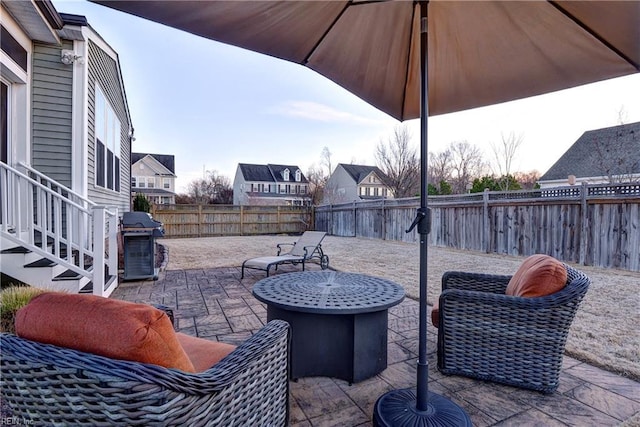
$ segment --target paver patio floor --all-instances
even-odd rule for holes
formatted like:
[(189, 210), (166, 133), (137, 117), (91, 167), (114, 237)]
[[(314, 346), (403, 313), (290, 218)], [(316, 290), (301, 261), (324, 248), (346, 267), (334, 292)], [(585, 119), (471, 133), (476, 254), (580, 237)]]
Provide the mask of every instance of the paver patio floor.
[[(640, 383), (589, 365), (565, 356), (559, 389), (550, 395), (454, 376), (444, 376), (436, 369), (436, 329), (430, 326), (428, 336), (429, 390), (448, 397), (462, 407), (470, 416), (474, 426), (597, 426), (640, 425)], [(112, 298), (148, 303), (161, 303), (174, 308), (177, 330), (191, 335), (235, 344), (240, 343), (266, 323), (266, 307), (252, 296), (251, 290), (256, 281), (266, 276), (262, 271), (248, 271), (242, 281), (238, 267), (185, 270), (168, 270), (161, 273), (158, 281), (123, 282), (113, 293)], [(369, 426), (377, 398), (389, 390), (415, 387), (418, 344), (418, 302), (407, 298), (399, 305), (389, 309), (388, 367), (377, 376), (352, 385), (342, 380), (321, 377), (303, 378), (291, 384), (290, 425), (295, 427), (312, 426)], [(300, 269), (286, 266), (278, 269), (277, 275)], [(320, 270), (317, 265), (309, 265), (308, 270)]]

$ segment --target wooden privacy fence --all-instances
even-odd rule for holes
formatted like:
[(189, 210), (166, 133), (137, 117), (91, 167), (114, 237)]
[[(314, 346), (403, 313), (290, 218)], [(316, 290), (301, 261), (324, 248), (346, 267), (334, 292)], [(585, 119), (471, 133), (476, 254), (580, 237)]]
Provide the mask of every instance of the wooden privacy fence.
[[(526, 256), (536, 253), (545, 253), (564, 261), (600, 267), (611, 267), (640, 272), (640, 183), (609, 185), (587, 185), (530, 191), (488, 192), (454, 196), (437, 196), (428, 198), (432, 214), (432, 227), (428, 239), (430, 245), (519, 256)], [(337, 236), (352, 236), (414, 242), (419, 240), (416, 228), (410, 233), (405, 233), (414, 219), (419, 205), (419, 199), (388, 199), (320, 206), (315, 209), (315, 229)]]
[(165, 237), (198, 237), (244, 235), (275, 234), (292, 234), (301, 233), (308, 230), (313, 221), (313, 212), (311, 207), (284, 206), (245, 206), (223, 205), (155, 205), (151, 212), (154, 219), (163, 223), (165, 231)]

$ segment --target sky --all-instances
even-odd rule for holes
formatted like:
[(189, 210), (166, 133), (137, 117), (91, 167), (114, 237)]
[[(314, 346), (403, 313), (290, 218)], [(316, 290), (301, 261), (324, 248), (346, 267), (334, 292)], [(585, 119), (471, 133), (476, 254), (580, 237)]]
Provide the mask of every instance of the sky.
[[(375, 165), (375, 148), (382, 141), (389, 141), (400, 122), (373, 107), (326, 78), (302, 66), (213, 41), (82, 0), (52, 0), (58, 12), (84, 15), (93, 29), (118, 53), (130, 112), (135, 131), (134, 152), (175, 155), (177, 193), (186, 193), (189, 182), (202, 178), (206, 171), (216, 171), (233, 181), (238, 163), (298, 165), (304, 174), (312, 167), (320, 167), (323, 148), (329, 148), (332, 164), (345, 163)], [(511, 133), (523, 139), (513, 163), (513, 170), (525, 172), (536, 170), (542, 174), (586, 131), (640, 121), (640, 74), (628, 76), (511, 102), (428, 118), (428, 145), (430, 153), (444, 151), (451, 142), (464, 141), (479, 147), (488, 161), (493, 157), (492, 144), (498, 144)], [(412, 145), (418, 150), (420, 138), (419, 120), (404, 121), (412, 136)]]

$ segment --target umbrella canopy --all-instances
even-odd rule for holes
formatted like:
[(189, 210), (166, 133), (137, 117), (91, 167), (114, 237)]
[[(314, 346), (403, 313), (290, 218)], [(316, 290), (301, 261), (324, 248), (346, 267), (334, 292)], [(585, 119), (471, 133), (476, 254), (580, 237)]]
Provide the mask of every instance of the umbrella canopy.
[[(432, 1), (429, 5), (428, 28), (429, 114), (435, 115), (504, 102), (634, 73), (640, 71), (640, 5), (634, 1)], [(369, 0), (339, 1), (98, 1), (98, 3), (205, 37), (304, 65), (327, 77), (369, 103), (400, 121), (420, 117), (420, 15), (417, 3), (410, 1), (373, 2)]]
[(420, 236), (420, 317), (416, 392), (401, 390), (384, 394), (375, 405), (374, 425), (471, 425), (469, 417), (451, 401), (428, 391), (426, 280), (427, 274), (427, 235), (430, 229), (430, 216), (427, 204), (427, 117), (441, 114), (513, 100), (634, 73), (640, 71), (640, 10), (638, 2), (552, 1), (388, 1), (357, 0), (345, 1), (128, 1), (92, 0), (98, 3), (218, 41), (234, 45), (304, 65), (327, 77), (379, 109), (400, 120), (421, 117), (421, 206), (410, 229), (417, 225)]

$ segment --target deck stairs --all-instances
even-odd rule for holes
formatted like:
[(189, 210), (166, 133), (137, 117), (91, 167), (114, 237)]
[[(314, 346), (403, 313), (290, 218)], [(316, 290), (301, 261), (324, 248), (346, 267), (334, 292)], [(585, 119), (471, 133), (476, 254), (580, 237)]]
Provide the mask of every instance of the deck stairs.
[(42, 288), (77, 293), (89, 293), (107, 297), (118, 286), (117, 269), (117, 209), (99, 206), (25, 164), (20, 163), (19, 170), (0, 162), (0, 271), (4, 275), (3, 282), (15, 281)]

